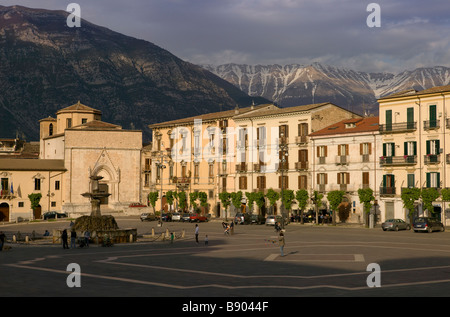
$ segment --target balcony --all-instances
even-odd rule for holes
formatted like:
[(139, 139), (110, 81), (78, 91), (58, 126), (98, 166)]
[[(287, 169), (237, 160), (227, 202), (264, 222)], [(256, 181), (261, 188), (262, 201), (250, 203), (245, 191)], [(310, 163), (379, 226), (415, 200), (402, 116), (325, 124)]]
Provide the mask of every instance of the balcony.
[(440, 120), (428, 120), (423, 122), (424, 126), (424, 130), (428, 130), (439, 129), (440, 127)]
[(287, 162), (280, 162), (278, 165), (278, 171), (284, 171), (289, 170), (289, 163)]
[(396, 188), (394, 187), (380, 187), (380, 191), (379, 192), (381, 196), (394, 196), (396, 193)]
[(243, 162), (236, 165), (236, 172), (238, 173), (242, 173), (247, 172), (247, 164)]
[(303, 161), (299, 162), (296, 162), (295, 165), (295, 169), (298, 170), (308, 170), (309, 165), (307, 161)]
[(295, 141), (297, 145), (302, 144), (308, 143), (308, 137), (306, 136), (296, 136), (295, 139)]
[(349, 155), (337, 155), (335, 161), (336, 165), (347, 165), (349, 163), (348, 156)]
[(189, 177), (173, 177), (173, 182), (177, 184), (190, 184), (191, 182), (191, 178)]
[(387, 166), (402, 166), (413, 165), (417, 164), (417, 156), (415, 155), (406, 155), (402, 156), (385, 156), (380, 157), (380, 167)]
[(380, 124), (379, 127), (379, 132), (382, 134), (398, 133), (415, 131), (417, 128), (417, 122), (401, 122), (403, 123), (384, 124)]
[(14, 194), (11, 191), (7, 190), (0, 190), (0, 198), (3, 199), (10, 199), (15, 198)]
[(428, 165), (439, 164), (440, 162), (440, 154), (428, 154), (424, 156), (424, 164)]

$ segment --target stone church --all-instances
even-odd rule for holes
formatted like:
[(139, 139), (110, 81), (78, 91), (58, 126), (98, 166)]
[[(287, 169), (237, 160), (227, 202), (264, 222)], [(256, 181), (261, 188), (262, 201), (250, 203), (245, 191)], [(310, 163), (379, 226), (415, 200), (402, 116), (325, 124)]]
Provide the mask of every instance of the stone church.
[[(101, 209), (105, 211), (116, 211), (125, 209), (132, 203), (141, 201), (141, 177), (142, 131), (134, 130), (126, 130), (119, 126), (101, 121), (101, 112), (79, 102), (56, 112), (56, 118), (50, 117), (40, 120), (40, 151), (38, 159), (11, 158), (5, 156), (0, 159), (1, 192), (0, 197), (0, 221), (14, 221), (19, 217), (27, 219), (40, 218), (45, 211), (63, 211), (74, 217), (90, 213), (91, 207), (90, 200), (82, 194), (92, 191), (91, 176), (101, 176), (99, 183), (99, 191), (110, 194), (101, 200)], [(32, 211), (28, 194), (41, 194), (38, 211)]]

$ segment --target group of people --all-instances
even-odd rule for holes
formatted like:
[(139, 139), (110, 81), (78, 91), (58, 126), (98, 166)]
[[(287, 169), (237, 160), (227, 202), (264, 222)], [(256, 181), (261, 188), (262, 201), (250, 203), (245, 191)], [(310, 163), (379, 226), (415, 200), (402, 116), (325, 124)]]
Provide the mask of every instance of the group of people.
[(229, 224), (226, 222), (222, 222), (222, 225), (224, 230), (224, 234), (227, 235), (233, 234), (234, 227), (234, 223), (232, 220), (230, 224)]
[[(80, 240), (80, 247), (89, 247), (89, 243), (91, 234), (89, 230), (84, 231), (84, 239)], [(69, 249), (68, 242), (68, 234), (67, 229), (64, 229), (61, 236), (63, 247), (63, 249)], [(77, 234), (76, 232), (73, 228), (70, 233), (70, 240), (71, 244), (70, 248), (76, 248), (77, 240)]]

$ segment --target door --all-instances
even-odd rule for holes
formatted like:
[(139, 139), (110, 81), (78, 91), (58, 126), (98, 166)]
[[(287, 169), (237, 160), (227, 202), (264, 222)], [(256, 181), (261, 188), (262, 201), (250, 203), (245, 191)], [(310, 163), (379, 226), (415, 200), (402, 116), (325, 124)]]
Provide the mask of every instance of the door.
[(7, 203), (4, 203), (0, 204), (0, 221), (9, 221), (9, 205)]
[(38, 205), (35, 209), (34, 207), (33, 213), (34, 219), (40, 219), (42, 215), (42, 209), (40, 205)]
[(395, 218), (394, 203), (395, 202), (385, 202), (385, 219), (391, 219)]

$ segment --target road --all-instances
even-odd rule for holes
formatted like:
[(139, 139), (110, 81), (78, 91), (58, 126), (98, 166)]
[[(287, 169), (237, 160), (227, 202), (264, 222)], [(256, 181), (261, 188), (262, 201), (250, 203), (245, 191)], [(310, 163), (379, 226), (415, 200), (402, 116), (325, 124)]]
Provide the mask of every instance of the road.
[[(48, 243), (8, 244), (13, 249), (0, 253), (0, 296), (5, 297), (102, 296), (139, 297), (240, 297), (319, 297), (362, 296), (405, 297), (450, 296), (450, 232), (416, 233), (412, 231), (384, 232), (380, 228), (370, 229), (358, 227), (290, 224), (286, 229), (285, 257), (281, 257), (273, 227), (253, 225), (237, 225), (232, 236), (225, 236), (220, 222), (200, 223), (199, 245), (194, 240), (194, 223), (165, 223), (162, 228), (156, 226), (156, 222), (141, 222), (137, 219), (127, 218), (116, 218), (120, 228), (137, 228), (139, 237), (137, 243), (117, 244), (109, 248), (92, 245), (88, 248), (64, 250), (61, 245)], [(68, 227), (68, 222), (60, 221), (33, 224), (1, 225), (0, 230), (10, 235), (19, 231), (23, 233), (42, 232), (47, 229)], [(66, 280), (72, 272), (67, 266), (72, 263), (78, 264), (81, 270), (80, 287), (69, 287)], [(156, 240), (151, 236), (152, 228), (156, 236), (168, 229), (176, 234), (175, 242)], [(372, 263), (377, 264), (381, 271), (367, 270)], [(375, 287), (368, 287), (368, 280), (375, 283)], [(205, 247), (204, 240), (208, 234), (209, 243)]]

